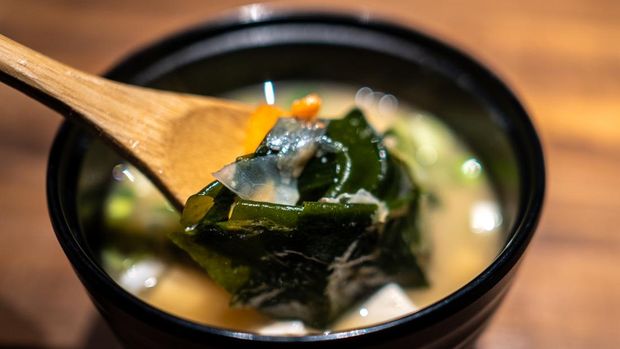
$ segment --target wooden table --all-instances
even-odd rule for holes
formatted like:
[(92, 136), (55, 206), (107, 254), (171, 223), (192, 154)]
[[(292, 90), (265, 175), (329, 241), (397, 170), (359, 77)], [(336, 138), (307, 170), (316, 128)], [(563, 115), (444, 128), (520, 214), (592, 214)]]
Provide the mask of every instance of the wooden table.
[[(519, 273), (517, 282), (479, 344), (479, 348), (620, 348), (620, 104), (620, 2), (599, 0), (501, 1), (488, 0), (450, 1), (346, 0), (339, 6), (392, 16), (444, 39), (468, 51), (491, 67), (511, 85), (531, 112), (544, 142), (548, 168), (548, 193), (542, 222)], [(114, 340), (89, 301), (55, 239), (48, 219), (45, 196), (45, 167), (50, 144), (61, 118), (6, 86), (0, 86), (0, 312), (0, 347), (12, 345), (49, 348), (114, 348)], [(89, 72), (101, 72), (133, 49), (165, 34), (203, 20), (238, 5), (244, 1), (140, 1), (0, 0), (0, 32), (60, 60)]]

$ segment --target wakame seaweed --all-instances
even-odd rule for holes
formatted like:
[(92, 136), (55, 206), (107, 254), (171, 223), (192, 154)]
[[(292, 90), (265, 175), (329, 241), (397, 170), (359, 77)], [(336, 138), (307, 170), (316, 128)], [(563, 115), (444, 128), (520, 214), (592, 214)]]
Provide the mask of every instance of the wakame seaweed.
[[(416, 225), (417, 208), (419, 192), (406, 166), (385, 148), (381, 138), (370, 126), (361, 111), (354, 109), (342, 119), (327, 121), (325, 136), (336, 146), (332, 152), (320, 152), (307, 163), (298, 179), (299, 201), (295, 206), (243, 200), (216, 180), (189, 199), (183, 214), (185, 231), (171, 234), (171, 239), (184, 250), (219, 284), (232, 294), (232, 306), (253, 307), (276, 318), (301, 320), (314, 328), (324, 328), (345, 310), (387, 283), (395, 282), (404, 287), (426, 286), (427, 281), (415, 255), (413, 246), (420, 238)], [(384, 203), (389, 213), (385, 221), (377, 220), (378, 203), (349, 203), (341, 199), (343, 194), (352, 195), (361, 190), (365, 190)], [(261, 144), (254, 154), (242, 157), (238, 161), (272, 153)]]

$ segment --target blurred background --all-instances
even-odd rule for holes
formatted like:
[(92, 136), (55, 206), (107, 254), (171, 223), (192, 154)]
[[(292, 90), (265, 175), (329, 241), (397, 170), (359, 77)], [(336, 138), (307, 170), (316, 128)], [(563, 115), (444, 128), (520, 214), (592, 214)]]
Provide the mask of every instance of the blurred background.
[[(548, 188), (545, 211), (537, 233), (507, 299), (479, 343), (478, 348), (620, 348), (620, 124), (620, 2), (612, 0), (531, 0), (509, 1), (485, 0), (454, 1), (420, 0), (342, 0), (337, 7), (390, 17), (440, 38), (472, 54), (496, 72), (510, 85), (531, 113), (544, 144), (548, 169)], [(55, 239), (48, 217), (45, 194), (46, 161), (52, 139), (62, 118), (10, 88), (0, 84), (0, 347), (63, 348), (113, 348), (117, 345), (87, 297)], [(251, 2), (231, 0), (143, 0), (0, 0), (0, 33), (86, 72), (100, 73), (137, 48), (165, 35)], [(287, 1), (271, 3), (281, 6), (329, 6), (330, 1)]]

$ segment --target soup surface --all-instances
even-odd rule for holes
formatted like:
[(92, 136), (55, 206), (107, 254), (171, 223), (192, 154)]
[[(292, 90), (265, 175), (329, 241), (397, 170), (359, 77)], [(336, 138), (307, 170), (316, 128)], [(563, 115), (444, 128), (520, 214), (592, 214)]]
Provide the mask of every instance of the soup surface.
[[(319, 82), (267, 82), (235, 91), (223, 96), (253, 104), (267, 103), (288, 106), (295, 99), (312, 92), (318, 93), (323, 99), (321, 117), (340, 116), (356, 106), (362, 109), (375, 129), (385, 135), (386, 146), (404, 159), (422, 190), (419, 226), (423, 234), (425, 250), (421, 261), (431, 285), (425, 288), (404, 289), (394, 284), (388, 285), (340, 317), (328, 330), (335, 331), (364, 327), (396, 318), (430, 305), (460, 288), (487, 267), (498, 254), (504, 241), (501, 211), (484, 166), (453, 132), (436, 117), (398, 100), (397, 95), (364, 87), (358, 89), (347, 85)], [(148, 180), (136, 169), (124, 163), (120, 163), (111, 170), (111, 185), (106, 197), (102, 213), (103, 232), (95, 237), (99, 246), (102, 267), (123, 288), (153, 306), (180, 317), (212, 326), (273, 335), (302, 335), (314, 331), (298, 321), (276, 321), (250, 309), (229, 308), (230, 296), (169, 241), (167, 234), (181, 229), (178, 214)]]

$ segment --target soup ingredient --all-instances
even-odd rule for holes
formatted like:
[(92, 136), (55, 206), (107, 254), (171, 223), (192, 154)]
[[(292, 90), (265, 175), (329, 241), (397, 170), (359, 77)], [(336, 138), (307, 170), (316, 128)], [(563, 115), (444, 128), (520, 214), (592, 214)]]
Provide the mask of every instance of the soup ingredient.
[(368, 326), (381, 321), (388, 321), (407, 313), (411, 313), (419, 309), (411, 301), (401, 287), (393, 282), (384, 286), (373, 294), (358, 307), (355, 307), (343, 314), (338, 321), (339, 328), (347, 328), (352, 329), (357, 327)]
[(253, 112), (248, 121), (248, 122), (244, 147), (246, 153), (252, 153), (260, 144), (266, 135), (276, 123), (279, 117), (283, 116), (285, 112), (276, 106), (262, 104)]
[[(261, 104), (250, 117), (247, 128), (245, 144), (245, 153), (253, 153), (260, 144), (266, 135), (275, 125), (280, 117), (284, 117), (287, 113), (277, 106), (265, 104)], [(310, 94), (302, 98), (293, 101), (290, 114), (300, 120), (311, 121), (315, 118), (321, 106), (322, 102), (320, 98), (317, 94)]]
[(290, 118), (281, 118), (265, 139), (264, 143), (254, 155), (244, 157), (214, 173), (214, 177), (240, 197), (247, 200), (261, 201), (282, 204), (293, 205), (299, 200), (299, 193), (297, 189), (297, 180), (307, 162), (317, 151), (320, 147), (325, 148), (329, 146), (327, 139), (323, 138), (325, 127), (323, 123), (309, 123)]
[(298, 319), (315, 328), (324, 328), (352, 305), (392, 281), (405, 287), (426, 286), (426, 278), (413, 252), (412, 244), (420, 240), (416, 222), (418, 190), (405, 164), (387, 151), (380, 137), (367, 122), (362, 112), (355, 109), (341, 119), (308, 121), (292, 118), (280, 119), (254, 153), (243, 157), (215, 174), (218, 179), (190, 198), (183, 213), (185, 230), (171, 235), (172, 240), (206, 270), (212, 279), (232, 294), (231, 305), (255, 308), (276, 318)]
[(313, 93), (306, 96), (297, 100), (293, 101), (291, 108), (291, 114), (295, 117), (302, 120), (309, 121), (313, 120), (316, 116), (321, 106), (321, 100), (318, 95)]

